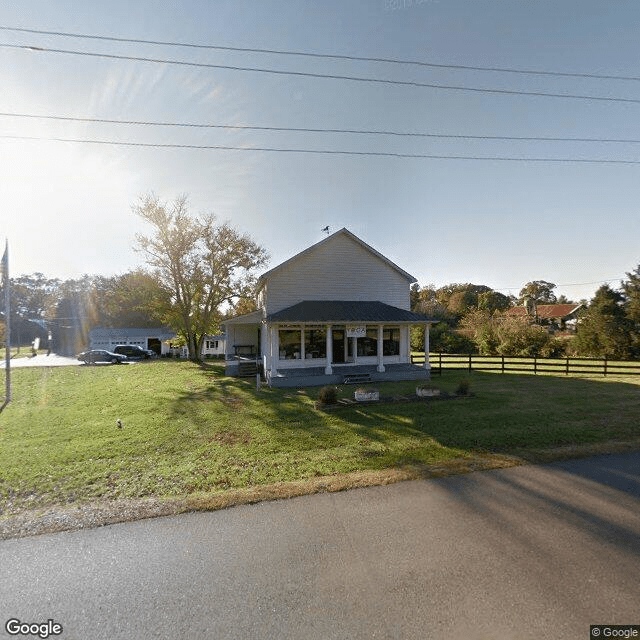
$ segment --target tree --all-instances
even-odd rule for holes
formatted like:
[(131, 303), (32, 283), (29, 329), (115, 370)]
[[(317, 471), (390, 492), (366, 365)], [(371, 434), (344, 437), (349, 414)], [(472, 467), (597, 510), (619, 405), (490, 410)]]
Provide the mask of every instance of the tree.
[[(29, 275), (22, 275), (11, 279), (10, 301), (11, 313), (11, 327), (12, 341), (18, 348), (38, 337), (43, 341), (47, 339), (46, 320), (54, 309), (58, 298), (60, 285), (60, 280), (47, 278), (41, 273), (36, 273)], [(0, 299), (4, 300), (4, 288), (0, 293)]]
[(624, 305), (625, 311), (625, 315), (629, 322), (631, 356), (636, 357), (640, 356), (640, 265), (633, 271), (626, 274), (627, 280), (622, 281), (622, 288), (625, 298)]
[(85, 274), (82, 278), (66, 280), (60, 284), (58, 296), (55, 307), (47, 321), (47, 327), (51, 330), (56, 351), (68, 355), (76, 354), (87, 347), (89, 342), (88, 334), (91, 328), (99, 323), (99, 314), (94, 285), (95, 278)]
[(574, 347), (580, 355), (624, 359), (630, 357), (631, 351), (630, 320), (626, 317), (624, 305), (625, 299), (621, 293), (612, 289), (608, 285), (604, 285), (598, 289), (585, 314), (578, 323), (577, 334), (574, 340)]
[(142, 270), (137, 270), (109, 278), (97, 277), (94, 282), (95, 296), (98, 302), (99, 312), (99, 325), (106, 327), (148, 327), (155, 326), (162, 322), (162, 309), (167, 306), (170, 297), (165, 289), (159, 286), (155, 278)]
[(503, 311), (512, 306), (513, 300), (512, 298), (503, 294), (493, 290), (483, 292), (478, 295), (477, 308), (492, 313), (496, 311)]
[(557, 286), (553, 283), (542, 280), (528, 282), (520, 291), (518, 300), (521, 305), (527, 298), (532, 300), (537, 304), (555, 304), (557, 300), (553, 290)]
[(267, 262), (268, 254), (247, 235), (242, 235), (227, 223), (216, 225), (215, 216), (191, 217), (188, 213), (188, 204), (185, 197), (180, 197), (171, 203), (161, 202), (155, 195), (148, 195), (133, 207), (134, 212), (153, 227), (152, 236), (137, 235), (137, 247), (146, 257), (158, 286), (166, 295), (161, 311), (164, 320), (184, 337), (192, 358), (198, 360), (204, 336), (217, 328), (222, 314), (221, 306), (243, 297), (250, 297), (255, 285), (255, 270)]

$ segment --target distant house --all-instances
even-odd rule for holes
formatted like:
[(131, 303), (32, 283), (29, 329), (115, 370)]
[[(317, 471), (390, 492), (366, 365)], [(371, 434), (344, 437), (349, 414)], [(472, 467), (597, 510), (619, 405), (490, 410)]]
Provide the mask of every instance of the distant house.
[(225, 337), (224, 333), (219, 335), (206, 335), (204, 338), (201, 353), (202, 356), (223, 356), (225, 353)]
[(131, 344), (155, 351), (157, 355), (165, 355), (171, 352), (171, 340), (175, 339), (176, 335), (170, 328), (164, 327), (159, 327), (155, 328), (98, 328), (92, 329), (89, 333), (90, 349), (101, 349), (110, 350), (119, 345)]
[(577, 312), (584, 306), (581, 304), (573, 304), (566, 304), (534, 305), (529, 310), (524, 306), (518, 306), (510, 308), (505, 312), (508, 317), (529, 317), (559, 330), (568, 330), (575, 329), (575, 324), (577, 320)]
[[(429, 327), (433, 319), (410, 311), (410, 286), (416, 279), (346, 229), (342, 229), (262, 275), (258, 280), (258, 311), (224, 321), (226, 370), (231, 376), (255, 370), (256, 364), (263, 370), (269, 384), (276, 386), (292, 386), (334, 384), (351, 381), (418, 379), (429, 377)], [(423, 327), (425, 334), (425, 363), (422, 368), (411, 364), (410, 328), (413, 324)]]

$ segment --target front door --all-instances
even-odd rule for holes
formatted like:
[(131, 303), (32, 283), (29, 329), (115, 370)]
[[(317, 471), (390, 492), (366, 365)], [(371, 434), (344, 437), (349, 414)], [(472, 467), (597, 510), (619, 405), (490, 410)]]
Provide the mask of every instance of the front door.
[(332, 336), (333, 348), (332, 361), (335, 363), (345, 363), (345, 351), (344, 347), (345, 343), (345, 330), (341, 329), (332, 329)]

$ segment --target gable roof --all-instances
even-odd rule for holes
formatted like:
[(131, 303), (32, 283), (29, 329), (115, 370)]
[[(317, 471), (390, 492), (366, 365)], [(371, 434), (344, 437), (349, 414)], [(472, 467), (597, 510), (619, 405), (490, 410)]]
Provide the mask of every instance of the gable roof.
[[(566, 317), (572, 314), (582, 306), (581, 304), (555, 304), (551, 305), (537, 305), (537, 314), (538, 318), (545, 318), (549, 319)], [(512, 316), (523, 317), (528, 315), (525, 307), (523, 306), (509, 308), (506, 312), (507, 315)]]
[(419, 323), (438, 322), (432, 318), (396, 307), (377, 301), (323, 301), (304, 301), (271, 314), (267, 316), (267, 322), (315, 322), (350, 323), (356, 322), (413, 323)]
[(403, 276), (411, 283), (417, 282), (416, 278), (402, 269), (397, 265), (356, 236), (345, 228), (343, 228), (311, 246), (268, 271), (264, 273), (258, 278), (257, 285), (257, 289), (260, 290), (268, 277), (277, 271), (289, 266), (293, 263), (300, 257), (313, 252), (322, 246), (333, 241), (337, 237), (341, 235), (345, 236), (353, 241), (372, 254)]

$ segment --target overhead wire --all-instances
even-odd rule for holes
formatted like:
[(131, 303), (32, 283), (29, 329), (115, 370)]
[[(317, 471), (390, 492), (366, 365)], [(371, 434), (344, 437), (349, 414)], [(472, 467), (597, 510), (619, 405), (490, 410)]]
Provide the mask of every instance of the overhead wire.
[(253, 125), (233, 124), (193, 123), (160, 121), (144, 121), (72, 116), (64, 116), (7, 112), (0, 112), (0, 117), (12, 117), (30, 119), (41, 119), (76, 122), (164, 127), (201, 128), (287, 132), (350, 134), (408, 137), (420, 137), (444, 139), (460, 139), (516, 141), (571, 142), (615, 143), (640, 144), (640, 139), (600, 138), (559, 137), (527, 136), (507, 136), (433, 133), (421, 132), (407, 132), (384, 130), (347, 129), (296, 127), (284, 127)]
[(56, 31), (4, 26), (0, 26), (0, 30), (4, 31), (25, 33), (81, 39), (88, 39), (127, 43), (144, 44), (237, 52), (306, 57), (352, 61), (373, 62), (403, 65), (410, 65), (433, 68), (534, 75), (629, 81), (640, 81), (640, 77), (609, 74), (585, 73), (511, 68), (507, 67), (478, 66), (438, 63), (416, 60), (399, 59), (395, 58), (358, 56), (332, 53), (319, 53), (315, 52), (242, 47), (193, 43), (186, 42), (153, 40)]
[(620, 97), (546, 92), (538, 91), (527, 91), (507, 89), (474, 87), (423, 82), (337, 74), (316, 73), (312, 72), (274, 69), (259, 67), (249, 67), (234, 65), (227, 65), (180, 60), (145, 57), (61, 49), (28, 45), (20, 45), (5, 43), (0, 43), (0, 48), (4, 48), (70, 55), (161, 64), (225, 70), (322, 79), (341, 80), (364, 83), (423, 88), (501, 95), (509, 95), (533, 97), (539, 97), (635, 104), (640, 104), (640, 99)]
[(287, 153), (326, 155), (391, 157), (396, 158), (455, 160), (495, 161), (504, 162), (561, 163), (607, 164), (640, 165), (640, 160), (570, 158), (486, 156), (434, 154), (420, 154), (389, 152), (311, 149), (246, 146), (177, 144), (169, 143), (153, 143), (89, 139), (70, 138), (42, 136), (27, 136), (0, 134), (0, 139), (43, 141), (136, 147), (178, 149), (222, 150), (232, 151)]

